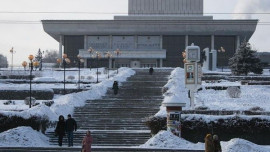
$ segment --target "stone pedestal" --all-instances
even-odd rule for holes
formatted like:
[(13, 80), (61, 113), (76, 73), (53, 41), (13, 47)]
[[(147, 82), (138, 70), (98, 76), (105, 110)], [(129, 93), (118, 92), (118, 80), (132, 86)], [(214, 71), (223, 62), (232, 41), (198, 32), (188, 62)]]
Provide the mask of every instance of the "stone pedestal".
[(167, 115), (167, 130), (170, 131), (177, 136), (181, 137), (181, 115), (182, 107), (185, 107), (186, 103), (180, 102), (181, 101), (177, 102), (163, 102), (162, 105), (166, 107)]

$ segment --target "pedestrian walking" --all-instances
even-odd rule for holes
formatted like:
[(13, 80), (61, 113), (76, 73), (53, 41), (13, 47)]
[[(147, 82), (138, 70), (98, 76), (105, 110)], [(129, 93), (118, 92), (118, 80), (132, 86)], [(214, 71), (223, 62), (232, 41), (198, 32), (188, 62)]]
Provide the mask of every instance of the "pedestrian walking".
[(114, 94), (117, 95), (118, 93), (118, 88), (119, 90), (118, 83), (117, 81), (114, 81), (112, 89), (114, 90)]
[(222, 151), (221, 147), (220, 142), (217, 135), (213, 135), (213, 142), (214, 148), (214, 152), (222, 152)]
[(152, 75), (154, 71), (154, 70), (152, 66), (149, 70), (149, 74)]
[(91, 152), (91, 147), (93, 140), (92, 135), (91, 137), (91, 133), (92, 132), (88, 131), (87, 130), (86, 135), (83, 139), (82, 144), (82, 152)]
[(76, 131), (77, 131), (77, 125), (76, 121), (72, 118), (71, 119), (71, 115), (69, 113), (68, 118), (66, 121), (65, 129), (67, 134), (68, 140), (68, 147), (73, 146), (73, 132)]
[(205, 138), (205, 152), (214, 152), (214, 149), (212, 135), (211, 134), (207, 134)]
[(58, 136), (58, 145), (61, 146), (62, 146), (63, 137), (65, 136), (65, 123), (64, 116), (62, 115), (59, 116), (59, 122), (58, 120), (57, 125), (55, 131), (56, 136)]

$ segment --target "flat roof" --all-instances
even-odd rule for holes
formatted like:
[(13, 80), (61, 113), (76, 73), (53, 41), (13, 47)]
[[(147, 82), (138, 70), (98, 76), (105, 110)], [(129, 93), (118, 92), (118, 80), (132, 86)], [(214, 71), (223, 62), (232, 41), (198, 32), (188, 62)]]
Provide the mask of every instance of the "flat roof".
[(257, 26), (258, 20), (42, 20), (44, 31), (58, 41), (59, 41), (60, 35), (232, 35), (236, 36), (237, 35), (248, 40), (252, 36), (255, 31)]

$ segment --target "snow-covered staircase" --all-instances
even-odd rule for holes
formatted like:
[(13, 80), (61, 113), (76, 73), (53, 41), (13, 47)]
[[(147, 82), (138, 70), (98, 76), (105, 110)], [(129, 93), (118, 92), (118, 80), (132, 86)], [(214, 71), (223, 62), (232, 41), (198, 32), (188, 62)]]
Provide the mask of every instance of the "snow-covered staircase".
[[(163, 99), (162, 92), (162, 88), (167, 82), (172, 69), (155, 69), (154, 75), (149, 75), (148, 69), (136, 69), (136, 74), (120, 85), (118, 95), (114, 95), (112, 89), (108, 90), (107, 94), (102, 99), (86, 101), (86, 105), (84, 107), (76, 108), (73, 116), (77, 122), (79, 127), (78, 131), (74, 135), (74, 146), (79, 146), (86, 131), (86, 130), (91, 129), (94, 140), (93, 146), (137, 146), (146, 142), (151, 137), (150, 130), (145, 126), (144, 121), (146, 117), (153, 115), (158, 112)], [(48, 132), (47, 134), (50, 138), (51, 145), (57, 145), (57, 137), (53, 137), (53, 132)], [(64, 140), (64, 145), (66, 144), (66, 140)]]

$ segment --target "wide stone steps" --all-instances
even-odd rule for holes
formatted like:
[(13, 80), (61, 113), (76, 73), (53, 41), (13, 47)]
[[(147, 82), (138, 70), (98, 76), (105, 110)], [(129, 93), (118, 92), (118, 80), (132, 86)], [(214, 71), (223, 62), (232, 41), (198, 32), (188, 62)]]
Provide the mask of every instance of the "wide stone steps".
[(87, 99), (86, 104), (88, 103), (95, 104), (110, 104), (108, 103), (115, 104), (135, 104), (133, 103), (139, 104), (143, 104), (143, 105), (148, 103), (151, 104), (156, 103), (160, 103), (164, 100), (158, 99), (160, 100), (156, 99), (151, 100), (147, 99), (149, 100), (139, 99), (119, 99), (115, 98), (107, 99), (103, 98), (105, 99), (92, 100), (88, 100)]
[[(106, 146), (112, 146), (110, 145), (119, 146), (131, 146), (135, 143), (139, 145), (145, 143), (150, 137), (149, 131), (139, 131), (141, 130), (133, 131), (121, 131), (123, 132), (115, 131), (98, 131), (92, 130), (93, 141), (93, 145)], [(86, 130), (82, 131), (83, 130), (78, 130), (80, 131), (74, 132), (74, 146), (78, 146), (81, 145), (82, 140), (85, 135)], [(52, 138), (50, 138), (50, 143), (51, 141), (52, 145), (57, 145), (57, 137), (54, 136), (54, 132), (47, 132), (47, 135)], [(67, 145), (67, 141), (66, 137), (64, 137), (63, 142), (64, 145)], [(120, 139), (121, 143), (119, 141)]]
[[(145, 143), (151, 136), (149, 128), (145, 124), (146, 118), (155, 114), (159, 111), (161, 104), (163, 100), (162, 91), (163, 86), (167, 83), (169, 74), (170, 74), (171, 70), (158, 70), (154, 72), (154, 75), (149, 75), (148, 69), (140, 70), (142, 69), (136, 70), (136, 74), (127, 79), (127, 81), (119, 84), (119, 91), (117, 95), (114, 94), (112, 89), (108, 89), (107, 93), (102, 99), (94, 100), (88, 100), (84, 107), (75, 108), (73, 116), (77, 122), (79, 130), (74, 133), (74, 145), (79, 146), (85, 134), (86, 130), (90, 129), (92, 132), (94, 140), (93, 146), (137, 146)], [(47, 132), (53, 145), (57, 145), (57, 137), (55, 137), (53, 132)], [(64, 140), (64, 144), (66, 144), (66, 140)], [(136, 149), (135, 151), (140, 151)]]
[(166, 81), (145, 81), (147, 82), (140, 80), (142, 81), (128, 81), (124, 83), (120, 86), (120, 90), (121, 88), (121, 86), (125, 86), (126, 88), (126, 86), (131, 87), (135, 86), (150, 87), (154, 86), (157, 87), (162, 87), (168, 82)]

